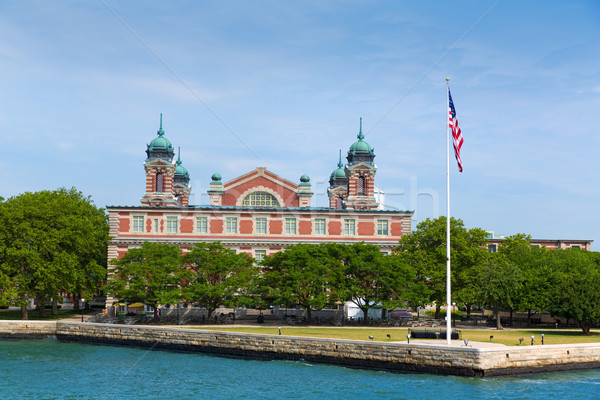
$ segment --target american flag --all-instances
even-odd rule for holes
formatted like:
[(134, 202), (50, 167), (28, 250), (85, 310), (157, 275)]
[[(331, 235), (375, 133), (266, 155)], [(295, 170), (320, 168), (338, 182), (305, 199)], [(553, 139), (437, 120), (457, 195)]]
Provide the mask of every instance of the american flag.
[(449, 127), (452, 131), (453, 143), (455, 154), (456, 159), (458, 164), (459, 172), (463, 171), (462, 161), (460, 155), (460, 151), (463, 143), (463, 139), (460, 127), (459, 127), (455, 109), (449, 88), (448, 91), (449, 105), (448, 103), (449, 110), (448, 119)]

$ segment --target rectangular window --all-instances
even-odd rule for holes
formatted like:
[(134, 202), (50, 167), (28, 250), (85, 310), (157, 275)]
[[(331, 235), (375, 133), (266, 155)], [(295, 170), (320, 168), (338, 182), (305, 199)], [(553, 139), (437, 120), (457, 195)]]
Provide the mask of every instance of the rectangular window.
[(386, 220), (378, 220), (377, 223), (377, 235), (380, 236), (388, 236), (389, 233), (388, 228), (388, 221)]
[(154, 232), (157, 233), (159, 232), (159, 221), (158, 219), (154, 219)]
[(237, 217), (227, 217), (226, 220), (226, 233), (231, 234), (237, 233)]
[(359, 176), (358, 180), (357, 189), (357, 194), (360, 196), (364, 196), (365, 194), (365, 177), (363, 176)]
[(266, 234), (267, 232), (267, 218), (256, 218), (255, 223), (255, 233), (258, 234)]
[(288, 234), (296, 234), (296, 219), (292, 217), (287, 217), (289, 218), (285, 218), (285, 233)]
[(143, 232), (144, 230), (144, 217), (142, 216), (134, 216), (133, 219), (133, 232)]
[(314, 233), (317, 235), (325, 235), (326, 233), (326, 220), (324, 219), (315, 219), (315, 229)]
[(350, 236), (355, 235), (355, 221), (352, 219), (345, 219), (344, 222), (344, 235)]
[(196, 220), (196, 232), (199, 233), (207, 233), (207, 229), (208, 225), (207, 217), (197, 217)]
[(266, 255), (266, 250), (256, 250), (255, 253), (255, 259), (257, 263), (259, 263), (263, 260)]
[(489, 244), (488, 246), (489, 252), (494, 253), (492, 252), (497, 252), (497, 245), (495, 244)]
[(178, 218), (174, 216), (169, 216), (166, 218), (167, 226), (167, 233), (177, 233), (178, 227)]

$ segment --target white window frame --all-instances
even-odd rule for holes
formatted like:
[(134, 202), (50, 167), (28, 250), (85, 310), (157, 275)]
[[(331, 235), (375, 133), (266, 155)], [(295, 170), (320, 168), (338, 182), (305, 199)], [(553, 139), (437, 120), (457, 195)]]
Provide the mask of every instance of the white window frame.
[(356, 224), (354, 219), (344, 219), (344, 235), (347, 236), (355, 236), (356, 232)]
[(236, 217), (231, 217), (231, 216), (225, 218), (225, 230), (226, 234), (237, 234), (238, 232), (238, 218)]
[[(267, 254), (267, 252), (268, 251), (259, 249), (260, 250), (255, 250), (255, 259), (256, 263), (260, 263), (264, 258)], [(259, 256), (260, 254), (260, 258)]]
[(268, 192), (264, 191), (256, 191), (250, 193), (244, 197), (241, 204), (243, 207), (262, 208), (267, 208), (280, 207), (279, 202), (276, 197), (272, 194)]
[[(133, 217), (132, 215), (132, 232), (141, 233), (145, 232), (144, 231), (144, 226), (145, 220), (144, 216), (138, 216), (134, 215)], [(141, 217), (141, 225), (140, 227), (139, 223)], [(142, 229), (137, 229), (137, 228), (141, 228)]]
[[(389, 225), (390, 225), (388, 220), (377, 220), (377, 236), (389, 236)], [(384, 230), (383, 228), (385, 228), (385, 232)], [(379, 228), (381, 227), (382, 229)]]
[(208, 233), (208, 217), (204, 216), (199, 216), (201, 217), (196, 217), (196, 233), (204, 233), (204, 234)]
[(285, 227), (285, 234), (288, 235), (295, 235), (297, 231), (297, 222), (295, 217), (285, 217), (284, 223)]
[[(179, 224), (179, 220), (177, 216), (166, 216), (166, 221), (165, 219), (166, 225), (166, 233), (172, 233), (170, 234), (178, 233)], [(174, 222), (174, 227), (173, 225)]]
[(255, 228), (255, 234), (266, 235), (268, 232), (268, 219), (265, 217), (257, 217), (254, 222)]
[[(326, 235), (327, 233), (327, 219), (325, 218), (316, 218), (314, 221), (314, 231), (315, 235)], [(320, 232), (317, 228), (317, 227), (322, 224), (322, 232)]]

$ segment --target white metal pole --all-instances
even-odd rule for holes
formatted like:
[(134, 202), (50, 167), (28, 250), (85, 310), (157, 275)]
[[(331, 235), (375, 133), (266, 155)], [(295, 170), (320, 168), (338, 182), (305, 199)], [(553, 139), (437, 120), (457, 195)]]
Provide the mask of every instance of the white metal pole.
[(446, 109), (447, 118), (446, 125), (446, 148), (447, 152), (446, 163), (446, 198), (447, 202), (446, 206), (447, 225), (446, 244), (447, 252), (446, 250), (447, 260), (447, 283), (446, 287), (447, 291), (446, 325), (446, 334), (447, 344), (451, 345), (451, 332), (452, 334), (451, 325), (451, 272), (450, 249), (450, 178), (449, 167), (450, 163), (449, 126), (449, 121), (452, 116), (450, 115), (449, 98), (449, 78), (446, 78), (447, 86), (446, 95), (447, 93)]

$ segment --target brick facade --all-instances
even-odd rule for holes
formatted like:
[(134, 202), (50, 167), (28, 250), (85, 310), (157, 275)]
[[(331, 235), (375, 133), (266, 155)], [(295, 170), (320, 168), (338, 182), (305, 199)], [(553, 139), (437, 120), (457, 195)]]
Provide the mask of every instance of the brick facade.
[(220, 242), (226, 247), (255, 256), (257, 249), (270, 255), (294, 244), (334, 242), (351, 244), (361, 242), (375, 244), (387, 253), (391, 252), (402, 235), (410, 232), (412, 211), (380, 210), (374, 196), (376, 167), (373, 162), (374, 154), (369, 145), (364, 142), (361, 128), (358, 141), (350, 148), (347, 165), (343, 167), (340, 159), (336, 177), (328, 191), (330, 199), (329, 207), (311, 207), (312, 192), (309, 176), (303, 175), (298, 182), (287, 180), (262, 166), (223, 183), (220, 174), (213, 174), (209, 191), (210, 205), (189, 205), (189, 174), (181, 165), (181, 158), (174, 162), (172, 146), (165, 136), (161, 125), (157, 138), (148, 145), (148, 159), (143, 163), (146, 172), (145, 189), (140, 206), (120, 207), (108, 207), (112, 241), (109, 245), (109, 258), (121, 257), (129, 248), (139, 247), (145, 241), (175, 244), (186, 250), (200, 242)]

